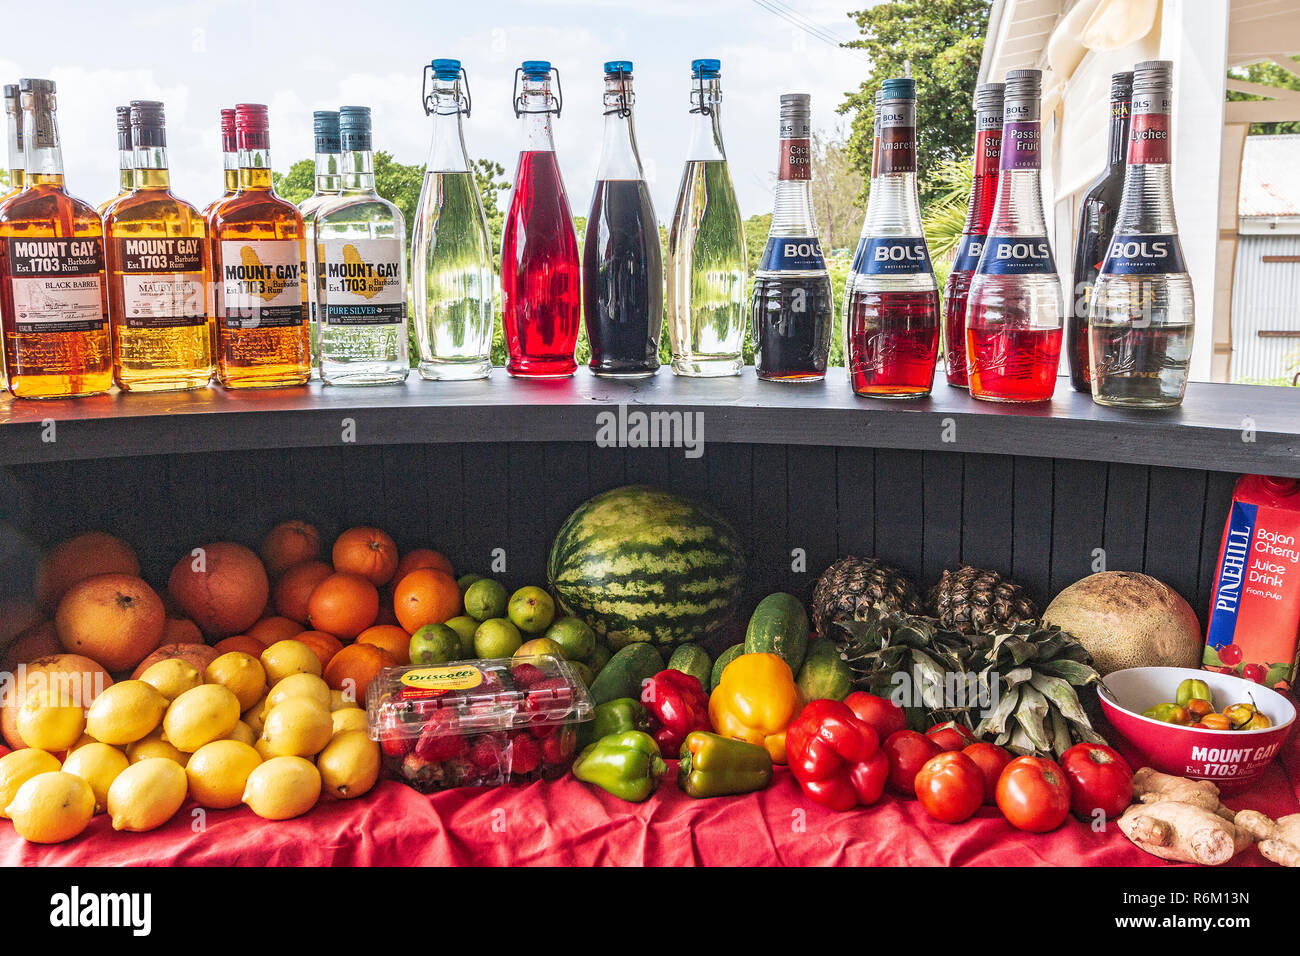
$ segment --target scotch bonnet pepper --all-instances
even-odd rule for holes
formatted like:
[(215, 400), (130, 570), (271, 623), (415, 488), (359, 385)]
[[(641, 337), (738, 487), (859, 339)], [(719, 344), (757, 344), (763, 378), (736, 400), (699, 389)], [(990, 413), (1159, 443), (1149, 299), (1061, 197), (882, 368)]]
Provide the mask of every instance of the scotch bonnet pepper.
[(640, 700), (650, 714), (650, 732), (658, 744), (662, 754), (676, 754), (687, 737), (691, 732), (710, 729), (709, 706), (708, 696), (698, 678), (674, 669), (665, 669), (644, 683)]
[(667, 767), (653, 738), (641, 731), (628, 731), (603, 737), (583, 750), (573, 765), (572, 771), (576, 779), (599, 787), (619, 798), (631, 802), (643, 802), (655, 791)]
[(786, 729), (802, 707), (802, 696), (789, 666), (779, 655), (768, 653), (740, 654), (727, 666), (709, 700), (709, 714), (714, 730), (721, 735), (763, 746), (769, 753), (774, 763), (786, 764)]
[(703, 798), (746, 793), (763, 789), (770, 784), (773, 774), (773, 766), (770, 754), (761, 746), (703, 731), (696, 731), (688, 735), (679, 750), (678, 785), (689, 797)]
[(876, 731), (858, 717), (843, 703), (827, 698), (810, 702), (787, 729), (786, 742), (790, 769), (806, 795), (814, 801), (837, 811), (875, 803), (880, 797), (889, 773), (888, 759), (881, 749)]

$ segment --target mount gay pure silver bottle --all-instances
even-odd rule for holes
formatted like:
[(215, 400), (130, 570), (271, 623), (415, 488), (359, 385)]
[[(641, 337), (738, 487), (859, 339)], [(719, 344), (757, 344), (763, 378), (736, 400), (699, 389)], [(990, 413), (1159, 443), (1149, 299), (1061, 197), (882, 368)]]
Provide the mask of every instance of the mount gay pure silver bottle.
[(1120, 210), (1102, 270), (1095, 285), (1089, 311), (1089, 340), (1093, 400), (1104, 405), (1158, 408), (1176, 406), (1182, 401), (1190, 365), (1194, 323), (1193, 291), (1178, 238), (1171, 187), (1171, 142), (1170, 129), (1172, 62), (1148, 61), (1137, 64), (1134, 70), (1128, 157)]

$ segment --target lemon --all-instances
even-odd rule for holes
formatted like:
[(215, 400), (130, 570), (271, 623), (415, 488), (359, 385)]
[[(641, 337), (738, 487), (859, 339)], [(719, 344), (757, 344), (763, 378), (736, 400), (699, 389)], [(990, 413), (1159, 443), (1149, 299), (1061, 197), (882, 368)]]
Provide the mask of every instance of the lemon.
[(233, 651), (221, 655), (211, 662), (205, 671), (204, 678), (207, 683), (219, 684), (229, 689), (236, 696), (241, 711), (246, 710), (259, 700), (266, 691), (266, 674), (260, 662), (250, 655), (242, 652)]
[(67, 748), (67, 753), (70, 754), (84, 746), (94, 743), (99, 743), (87, 733), (83, 732), (76, 742), (71, 747)]
[(169, 702), (188, 690), (204, 683), (203, 675), (190, 662), (178, 657), (174, 657), (159, 661), (148, 668), (141, 674), (140, 679), (154, 686)]
[(360, 708), (354, 706), (332, 712), (332, 734), (336, 736), (347, 731), (359, 731), (366, 733), (368, 729), (367, 716), (366, 712)]
[(236, 725), (229, 735), (223, 739), (237, 741), (253, 747), (258, 735), (253, 731), (251, 727), (241, 719)]
[(168, 821), (179, 809), (185, 800), (188, 786), (186, 773), (180, 764), (168, 759), (155, 757), (141, 760), (120, 773), (109, 788), (107, 802), (113, 829), (140, 832), (151, 830)]
[(188, 756), (180, 751), (166, 739), (161, 726), (146, 737), (127, 746), (125, 752), (129, 762), (133, 764), (145, 759), (156, 757), (165, 758), (184, 766)]
[(296, 673), (281, 679), (272, 687), (266, 698), (266, 709), (268, 713), (272, 707), (292, 697), (301, 697), (316, 701), (328, 710), (331, 706), (331, 690), (321, 677), (307, 673)]
[(346, 799), (357, 797), (369, 791), (377, 781), (380, 769), (380, 754), (378, 744), (361, 731), (346, 731), (334, 737), (323, 751), (318, 755), (316, 764), (321, 777), (324, 790), (337, 798)]
[(94, 795), (96, 812), (103, 812), (107, 807), (107, 793), (114, 779), (129, 766), (130, 761), (121, 751), (106, 744), (95, 742), (70, 753), (63, 765), (63, 772), (73, 774), (85, 780), (90, 786)]
[(319, 658), (311, 647), (299, 641), (287, 639), (272, 644), (264, 649), (261, 655), (261, 663), (264, 668), (267, 681), (273, 685), (283, 678), (296, 673), (309, 673), (320, 677), (323, 669)]
[(85, 712), (81, 706), (73, 703), (71, 697), (64, 692), (53, 693), (45, 691), (38, 693), (28, 693), (17, 713), (17, 731), (22, 740), (30, 747), (48, 751), (63, 751), (74, 745), (82, 735), (86, 725)]
[(90, 785), (78, 775), (58, 771), (35, 774), (22, 785), (5, 811), (14, 824), (15, 831), (26, 840), (35, 843), (54, 843), (63, 842), (77, 836), (86, 828), (94, 814), (95, 797)]
[(100, 742), (116, 746), (125, 745), (144, 738), (157, 728), (168, 707), (168, 701), (154, 685), (138, 679), (122, 681), (109, 686), (93, 701), (87, 714), (86, 732)]
[(301, 815), (311, 809), (319, 799), (321, 788), (321, 774), (310, 761), (298, 756), (276, 756), (258, 766), (250, 774), (241, 800), (260, 817), (273, 820), (287, 819)]
[(30, 748), (14, 751), (0, 758), (0, 817), (6, 817), (5, 809), (14, 798), (21, 786), (29, 779), (38, 774), (60, 770), (60, 763), (53, 755), (43, 750)]
[(330, 690), (330, 697), (329, 708), (331, 712), (356, 707), (355, 700), (351, 698), (341, 690)]
[(307, 698), (292, 697), (270, 709), (266, 717), (261, 737), (266, 742), (268, 751), (277, 756), (292, 756), (309, 757), (319, 752), (328, 744), (332, 734), (332, 720), (329, 712), (324, 705)]
[(260, 735), (265, 715), (266, 709), (265, 704), (266, 698), (262, 697), (241, 715), (241, 720), (249, 726), (254, 732), (254, 734)]
[(254, 743), (254, 748), (264, 762), (273, 758), (278, 755), (274, 753), (268, 748), (268, 742), (263, 738), (259, 736)]
[(219, 740), (204, 745), (191, 756), (185, 768), (190, 794), (202, 807), (222, 809), (240, 805), (249, 776), (255, 768), (261, 765), (262, 759), (254, 748), (248, 744), (232, 740)]
[(162, 723), (167, 739), (180, 751), (192, 753), (205, 744), (225, 737), (234, 729), (240, 718), (239, 700), (231, 690), (220, 684), (205, 684), (182, 693), (167, 709)]

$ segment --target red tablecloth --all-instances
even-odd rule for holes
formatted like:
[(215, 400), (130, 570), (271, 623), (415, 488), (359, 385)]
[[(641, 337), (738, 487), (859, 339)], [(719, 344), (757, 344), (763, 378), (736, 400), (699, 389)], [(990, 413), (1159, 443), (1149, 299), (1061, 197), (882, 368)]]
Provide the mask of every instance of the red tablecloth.
[[(165, 826), (146, 834), (117, 834), (101, 814), (81, 837), (65, 845), (36, 846), (19, 839), (7, 823), (0, 823), (0, 865), (439, 865), (443, 864), (558, 865), (628, 864), (679, 865), (853, 864), (858, 865), (1164, 865), (1131, 844), (1112, 826), (1100, 834), (1072, 818), (1053, 834), (1034, 835), (1017, 832), (991, 807), (959, 826), (931, 820), (915, 801), (886, 796), (874, 807), (838, 814), (807, 802), (784, 767), (769, 790), (739, 797), (694, 800), (681, 793), (671, 779), (645, 804), (628, 804), (568, 777), (556, 782), (482, 790), (466, 788), (427, 796), (389, 780), (356, 801), (323, 803), (302, 818), (279, 822), (262, 821), (245, 808), (207, 812), (201, 830), (189, 803)], [(1296, 783), (1300, 781), (1300, 744), (1294, 736), (1256, 788), (1225, 801), (1235, 808), (1251, 807), (1275, 816), (1300, 812)], [(1253, 848), (1233, 862), (1245, 865), (1266, 863)]]

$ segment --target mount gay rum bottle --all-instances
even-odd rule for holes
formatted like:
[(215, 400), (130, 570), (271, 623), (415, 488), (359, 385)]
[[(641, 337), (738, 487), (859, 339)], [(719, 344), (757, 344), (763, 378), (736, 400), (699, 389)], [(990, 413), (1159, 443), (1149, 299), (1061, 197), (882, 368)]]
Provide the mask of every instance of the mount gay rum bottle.
[[(17, 84), (6, 84), (3, 88), (4, 105), (6, 126), (7, 166), (9, 188), (4, 194), (0, 194), (0, 205), (21, 192), (24, 184), (25, 172), (22, 138), (22, 118), (19, 100), (19, 89)], [(0, 391), (8, 390), (8, 376), (4, 366), (2, 345), (0, 345)], [(0, 296), (0, 310), (3, 310), (3, 300)], [(0, 329), (4, 325), (0, 320)]]
[(320, 343), (319, 308), (317, 293), (322, 265), (317, 254), (317, 239), (315, 233), (316, 212), (327, 202), (339, 194), (342, 187), (341, 164), (340, 125), (339, 112), (324, 110), (313, 112), (314, 156), (315, 171), (313, 194), (298, 205), (307, 230), (307, 267), (306, 278), (309, 325), (313, 361), (312, 378), (318, 377), (320, 366)]
[(134, 177), (134, 155), (132, 143), (131, 120), (131, 106), (118, 106), (116, 110), (116, 123), (119, 165), (119, 192), (96, 208), (102, 218), (112, 205), (132, 192)]
[(1061, 287), (1048, 239), (1040, 186), (1041, 148), (1040, 116), (1041, 70), (1010, 70), (1005, 83), (1003, 135), (998, 190), (988, 236), (967, 297), (967, 358), (969, 390), (974, 398), (1003, 402), (1038, 402), (1052, 399), (1059, 365), (1064, 310)]
[(66, 193), (56, 113), (55, 82), (42, 79), (20, 80), (23, 122), (25, 189), (0, 206), (0, 308), (3, 315), (4, 356), (11, 392), (19, 398), (63, 398), (105, 393), (111, 386), (112, 364), (101, 218), (94, 208)]
[[(210, 241), (213, 234), (212, 213), (223, 200), (235, 195), (238, 190), (239, 172), (238, 151), (235, 126), (235, 109), (220, 110), (220, 130), (223, 159), (223, 194), (203, 208), (201, 214), (206, 224), (206, 234)], [(218, 351), (216, 307), (216, 277), (210, 273), (208, 280), (207, 305), (210, 348), (213, 361), (213, 379), (216, 380), (216, 362)]]
[(976, 135), (974, 150), (973, 184), (964, 225), (953, 265), (947, 279), (944, 293), (945, 365), (948, 385), (967, 388), (966, 335), (966, 314), (969, 286), (984, 246), (996, 199), (1002, 139), (1004, 84), (990, 83), (977, 86), (975, 96)]
[(311, 364), (304, 283), (305, 231), (302, 217), (295, 206), (273, 193), (266, 106), (258, 104), (241, 104), (236, 107), (236, 129), (239, 152), (239, 187), (236, 195), (220, 202), (211, 213), (211, 242), (218, 328), (218, 380), (227, 388), (269, 387), (305, 384), (309, 377)]

